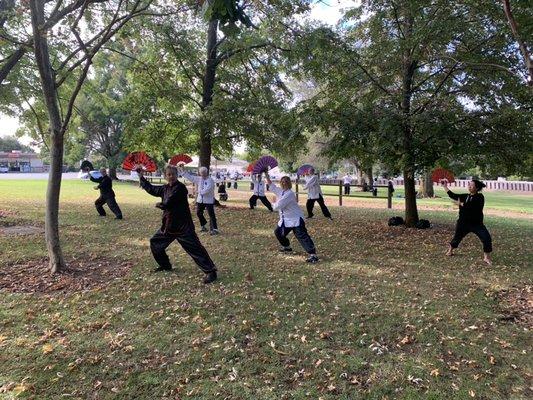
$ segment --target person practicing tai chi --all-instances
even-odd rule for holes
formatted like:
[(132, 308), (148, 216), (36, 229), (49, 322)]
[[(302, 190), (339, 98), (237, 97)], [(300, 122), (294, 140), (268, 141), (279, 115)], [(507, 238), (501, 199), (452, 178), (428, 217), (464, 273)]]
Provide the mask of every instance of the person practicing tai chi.
[(445, 190), (450, 198), (456, 201), (459, 207), (459, 218), (457, 222), (454, 236), (451, 241), (446, 255), (453, 256), (453, 252), (457, 248), (464, 237), (471, 232), (475, 234), (481, 241), (483, 245), (483, 250), (484, 254), (483, 261), (490, 265), (492, 264), (490, 254), (492, 251), (492, 240), (489, 232), (483, 223), (483, 218), (484, 196), (480, 193), (486, 185), (482, 182), (478, 180), (472, 180), (468, 186), (469, 194), (457, 194), (449, 190), (447, 181), (443, 179), (442, 183)]
[(276, 200), (273, 205), (273, 209), (279, 212), (280, 219), (274, 233), (282, 247), (281, 252), (293, 252), (287, 237), (292, 230), (301, 245), (308, 254), (307, 262), (311, 263), (315, 263), (319, 261), (314, 243), (307, 231), (303, 217), (303, 214), (297, 202), (295, 194), (291, 189), (293, 184), (288, 176), (283, 176), (280, 181), (281, 188), (275, 185), (271, 180), (267, 173), (265, 176), (270, 191), (276, 195)]
[(250, 209), (254, 209), (257, 204), (257, 200), (260, 199), (262, 203), (266, 206), (268, 210), (272, 212), (273, 210), (272, 206), (265, 194), (265, 183), (261, 178), (261, 174), (251, 174), (251, 180), (253, 184), (253, 194), (249, 200)]
[(214, 209), (215, 199), (215, 182), (209, 175), (209, 170), (205, 167), (200, 167), (198, 172), (199, 176), (193, 175), (183, 169), (183, 167), (180, 167), (179, 171), (182, 176), (193, 183), (197, 186), (197, 200), (196, 198), (197, 215), (200, 221), (201, 227), (201, 232), (207, 232), (207, 221), (204, 215), (204, 211), (206, 208), (210, 219), (210, 235), (216, 235), (219, 233)]
[(322, 211), (323, 215), (327, 218), (332, 219), (331, 213), (325, 204), (324, 200), (317, 175), (315, 175), (315, 171), (312, 167), (305, 179), (306, 182), (303, 189), (308, 191), (308, 199), (306, 203), (306, 207), (308, 215), (307, 219), (308, 218), (313, 218), (314, 214), (313, 213), (314, 203), (318, 202)]
[(99, 184), (93, 188), (96, 190), (100, 189), (100, 197), (95, 201), (95, 205), (96, 209), (100, 216), (106, 216), (106, 212), (103, 207), (104, 204), (107, 204), (109, 208), (114, 214), (116, 219), (120, 220), (124, 218), (123, 217), (121, 210), (117, 203), (115, 198), (115, 194), (112, 188), (112, 181), (110, 177), (109, 177), (105, 168), (100, 168), (100, 172), (102, 176), (98, 178), (94, 178), (91, 174), (89, 170), (87, 170), (88, 175), (89, 179), (94, 182)]
[(347, 174), (343, 177), (344, 191), (344, 195), (350, 195), (351, 184), (352, 182), (352, 177), (348, 174)]
[(155, 205), (163, 211), (162, 226), (150, 239), (150, 247), (154, 258), (159, 266), (153, 272), (168, 271), (173, 269), (165, 250), (175, 239), (205, 274), (204, 283), (209, 284), (217, 279), (217, 268), (197, 236), (191, 214), (188, 201), (188, 191), (184, 184), (178, 181), (178, 172), (176, 167), (170, 165), (165, 168), (165, 178), (168, 183), (164, 185), (152, 185), (143, 175), (142, 169), (137, 170), (140, 177), (140, 186), (148, 193), (153, 196), (162, 198), (162, 201)]

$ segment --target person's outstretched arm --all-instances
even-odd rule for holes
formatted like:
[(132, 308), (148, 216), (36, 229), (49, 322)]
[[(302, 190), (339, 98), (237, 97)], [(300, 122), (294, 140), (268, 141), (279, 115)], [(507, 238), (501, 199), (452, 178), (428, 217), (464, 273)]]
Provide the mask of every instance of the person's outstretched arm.
[(101, 183), (103, 179), (103, 176), (99, 178), (95, 178), (91, 175), (90, 171), (87, 171), (89, 179), (93, 182), (96, 183)]
[(183, 177), (191, 182), (196, 184), (197, 182), (197, 176), (193, 175), (187, 171), (182, 169), (181, 174)]
[(139, 176), (140, 180), (139, 181), (141, 187), (149, 194), (155, 197), (163, 197), (164, 187), (162, 186), (156, 186), (152, 185), (140, 172)]

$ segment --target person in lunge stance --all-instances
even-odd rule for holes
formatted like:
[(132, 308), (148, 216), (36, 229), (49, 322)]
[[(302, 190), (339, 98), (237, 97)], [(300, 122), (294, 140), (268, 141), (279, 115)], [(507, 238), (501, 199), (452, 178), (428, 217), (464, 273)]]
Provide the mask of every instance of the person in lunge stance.
[(303, 189), (308, 191), (308, 199), (306, 203), (306, 207), (308, 215), (307, 219), (308, 218), (313, 218), (314, 214), (313, 213), (314, 203), (318, 202), (322, 211), (323, 215), (327, 218), (332, 219), (331, 214), (325, 204), (324, 200), (317, 175), (315, 175), (315, 171), (312, 167), (309, 172), (305, 179), (306, 182)]
[(196, 185), (198, 194), (196, 199), (197, 215), (200, 221), (202, 232), (207, 232), (207, 221), (204, 215), (204, 210), (207, 209), (210, 221), (210, 234), (215, 235), (219, 233), (214, 209), (215, 199), (215, 182), (209, 175), (209, 170), (205, 167), (200, 167), (198, 172), (200, 176), (195, 176), (186, 171), (181, 166), (180, 171), (181, 175)]
[(257, 204), (257, 200), (260, 199), (262, 203), (266, 206), (268, 210), (272, 212), (273, 210), (272, 206), (268, 199), (265, 195), (265, 183), (261, 178), (261, 174), (251, 174), (251, 181), (253, 184), (253, 194), (249, 200), (250, 209), (254, 209)]
[(217, 279), (217, 268), (196, 234), (188, 202), (188, 192), (184, 184), (178, 181), (178, 172), (176, 167), (168, 165), (165, 169), (165, 177), (168, 183), (164, 185), (153, 186), (144, 177), (141, 168), (137, 171), (140, 177), (140, 186), (148, 193), (153, 196), (162, 198), (161, 202), (155, 205), (163, 211), (162, 226), (153, 236), (150, 240), (150, 247), (154, 258), (159, 266), (154, 272), (173, 270), (165, 250), (174, 240), (178, 241), (183, 248), (205, 274), (204, 283), (211, 283)]
[(480, 193), (486, 185), (482, 182), (478, 180), (472, 180), (468, 185), (469, 194), (457, 194), (449, 190), (447, 181), (443, 180), (443, 186), (450, 198), (456, 201), (459, 207), (459, 218), (457, 222), (454, 236), (449, 245), (449, 248), (446, 254), (451, 257), (454, 251), (459, 245), (463, 238), (470, 232), (474, 233), (481, 241), (483, 245), (483, 250), (484, 254), (483, 261), (490, 265), (492, 264), (490, 254), (492, 251), (492, 240), (489, 232), (483, 223), (483, 218), (484, 196)]
[(306, 229), (302, 211), (298, 205), (295, 194), (291, 189), (293, 184), (288, 176), (283, 176), (280, 181), (281, 188), (275, 185), (267, 174), (266, 179), (270, 191), (276, 195), (276, 200), (273, 205), (273, 209), (279, 212), (280, 219), (274, 233), (282, 247), (281, 252), (293, 252), (290, 243), (286, 236), (292, 231), (304, 249), (308, 254), (307, 262), (311, 263), (315, 263), (319, 261), (314, 243)]
[(115, 194), (112, 188), (112, 182), (111, 178), (107, 174), (106, 168), (100, 168), (100, 172), (102, 176), (98, 178), (94, 178), (88, 170), (87, 171), (89, 179), (94, 182), (99, 184), (93, 189), (100, 190), (100, 197), (95, 201), (95, 205), (96, 209), (100, 216), (106, 216), (106, 213), (103, 207), (104, 204), (107, 204), (109, 208), (114, 214), (116, 219), (123, 219), (122, 213), (120, 208), (117, 203), (115, 198)]

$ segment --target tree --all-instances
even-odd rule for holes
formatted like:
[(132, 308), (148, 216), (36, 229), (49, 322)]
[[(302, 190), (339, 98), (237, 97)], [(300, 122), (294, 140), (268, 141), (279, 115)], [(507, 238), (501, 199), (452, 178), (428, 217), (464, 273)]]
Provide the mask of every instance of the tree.
[[(31, 35), (24, 37), (16, 37), (24, 34), (25, 29), (17, 29), (22, 25), (30, 25), (27, 19), (25, 3), (20, 2), (15, 6), (19, 14), (2, 27), (6, 34), (8, 44), (2, 50), (13, 51), (3, 60), (0, 70), (0, 82), (4, 81), (24, 57), (28, 56), (30, 63), (34, 63), (38, 72), (43, 102), (47, 112), (50, 149), (50, 170), (46, 198), (45, 235), (49, 258), (50, 269), (52, 273), (60, 272), (65, 269), (65, 263), (60, 244), (58, 218), (60, 190), (64, 151), (64, 139), (71, 119), (76, 98), (86, 78), (94, 57), (109, 40), (133, 17), (143, 15), (150, 5), (152, 0), (145, 2), (138, 0), (131, 4), (123, 1), (78, 0), (66, 5), (60, 0), (51, 7), (46, 0), (29, 0), (29, 12), (32, 30)], [(84, 29), (79, 28), (80, 21), (84, 21)], [(32, 49), (31, 58), (28, 49)]]
[(8, 136), (4, 137), (0, 137), (0, 151), (5, 152), (10, 152), (13, 150), (18, 150), (24, 152), (32, 152), (33, 150), (29, 147), (22, 144), (16, 137), (12, 136)]
[[(501, 32), (502, 20), (494, 18), (494, 8), (479, 8), (477, 2), (466, 2), (459, 5), (445, 1), (407, 1), (377, 0), (365, 2), (346, 13), (343, 24), (336, 30), (322, 27), (305, 33), (301, 37), (299, 54), (304, 73), (312, 76), (320, 85), (321, 91), (315, 98), (301, 105), (302, 113), (306, 119), (325, 128), (338, 140), (334, 143), (351, 143), (358, 152), (370, 151), (380, 161), (392, 169), (399, 168), (403, 171), (405, 192), (405, 218), (407, 226), (414, 226), (418, 220), (415, 181), (417, 174), (441, 161), (464, 155), (507, 157), (507, 151), (490, 143), (497, 135), (500, 139), (518, 137), (530, 143), (527, 132), (527, 102), (532, 97), (523, 90), (517, 74), (509, 73), (517, 65), (517, 54), (509, 49), (509, 38)], [(510, 118), (502, 125), (501, 114)], [(491, 130), (498, 125), (497, 134)]]
[(209, 166), (212, 155), (229, 154), (233, 151), (234, 145), (245, 140), (250, 147), (280, 149), (284, 146), (296, 146), (302, 143), (301, 130), (294, 123), (294, 113), (288, 107), (293, 95), (281, 79), (283, 64), (281, 60), (287, 51), (283, 46), (283, 29), (279, 22), (288, 19), (294, 7), (288, 2), (282, 2), (286, 9), (280, 11), (265, 5), (263, 10), (250, 11), (253, 20), (259, 21), (254, 29), (219, 29), (219, 21), (210, 20), (206, 32), (204, 24), (194, 19), (192, 15), (186, 17), (188, 24), (178, 19), (151, 26), (153, 44), (146, 47), (143, 55), (137, 57), (130, 109), (137, 110), (128, 127), (128, 147), (149, 146), (154, 154), (164, 148), (170, 151), (188, 151), (199, 152), (201, 165)]

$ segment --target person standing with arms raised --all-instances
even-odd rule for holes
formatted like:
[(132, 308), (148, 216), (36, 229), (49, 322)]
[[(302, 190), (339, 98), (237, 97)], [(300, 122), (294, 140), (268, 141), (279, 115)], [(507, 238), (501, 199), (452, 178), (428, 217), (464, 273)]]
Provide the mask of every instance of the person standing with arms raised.
[(204, 215), (204, 210), (207, 210), (210, 220), (210, 234), (215, 235), (219, 234), (216, 217), (214, 209), (215, 199), (215, 182), (209, 175), (209, 170), (205, 167), (200, 167), (198, 171), (198, 176), (193, 175), (183, 169), (183, 167), (180, 167), (179, 171), (182, 176), (196, 185), (197, 189), (197, 197), (196, 201), (197, 205), (197, 215), (200, 221), (202, 232), (207, 232), (207, 221)]
[(478, 180), (472, 180), (468, 186), (469, 194), (457, 194), (449, 190), (447, 180), (443, 180), (442, 184), (449, 197), (455, 201), (459, 207), (459, 218), (457, 222), (454, 236), (451, 241), (446, 255), (450, 256), (454, 256), (454, 251), (459, 245), (463, 238), (470, 232), (474, 233), (481, 241), (483, 245), (483, 261), (490, 265), (492, 264), (490, 254), (492, 251), (492, 239), (490, 234), (483, 222), (484, 195), (481, 192), (486, 185), (482, 182)]
[(142, 169), (137, 169), (140, 179), (140, 186), (148, 193), (153, 196), (162, 198), (161, 202), (155, 205), (163, 211), (162, 226), (150, 239), (150, 247), (154, 258), (159, 266), (153, 272), (168, 271), (173, 269), (165, 250), (175, 239), (205, 274), (204, 283), (209, 284), (217, 279), (217, 268), (196, 234), (188, 202), (188, 192), (184, 184), (178, 181), (178, 172), (176, 167), (170, 165), (165, 168), (165, 179), (169, 182), (165, 185), (154, 186), (144, 178)]
[(308, 175), (305, 177), (305, 181), (304, 190), (308, 190), (308, 199), (306, 203), (306, 207), (308, 215), (307, 219), (313, 218), (314, 214), (313, 213), (314, 203), (318, 202), (320, 206), (322, 212), (325, 217), (332, 220), (331, 214), (329, 210), (325, 204), (324, 200), (320, 186), (318, 177), (315, 173), (314, 168), (310, 168)]

